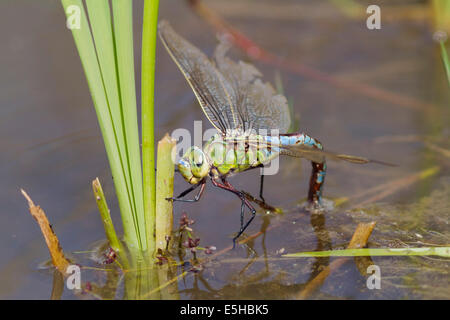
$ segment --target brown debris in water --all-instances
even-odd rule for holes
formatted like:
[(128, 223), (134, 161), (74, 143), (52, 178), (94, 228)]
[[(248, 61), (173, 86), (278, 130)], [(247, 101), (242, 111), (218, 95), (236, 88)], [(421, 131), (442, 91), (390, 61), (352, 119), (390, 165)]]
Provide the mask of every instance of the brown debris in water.
[[(314, 291), (322, 285), (325, 280), (332, 272), (336, 270), (351, 258), (341, 258), (336, 260), (335, 260), (328, 266), (323, 269), (317, 276), (307, 283), (305, 287), (295, 298), (298, 299), (305, 299), (309, 297)], [(353, 249), (362, 248), (366, 246), (369, 238), (377, 222), (371, 222), (369, 223), (360, 223), (357, 227), (347, 248), (348, 249)]]
[(59, 241), (50, 224), (45, 213), (41, 207), (34, 204), (32, 200), (26, 192), (21, 188), (21, 192), (28, 202), (30, 212), (33, 217), (38, 223), (43, 235), (50, 253), (53, 264), (59, 272), (61, 272), (65, 277), (66, 273), (66, 270), (70, 263), (65, 257)]

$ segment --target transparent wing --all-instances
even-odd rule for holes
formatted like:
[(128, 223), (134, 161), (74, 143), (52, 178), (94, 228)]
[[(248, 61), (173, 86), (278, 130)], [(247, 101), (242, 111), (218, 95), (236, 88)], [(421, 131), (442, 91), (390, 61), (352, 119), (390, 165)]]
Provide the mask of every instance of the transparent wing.
[(356, 156), (344, 154), (335, 153), (330, 151), (321, 150), (310, 146), (304, 145), (282, 145), (255, 140), (248, 140), (249, 145), (260, 148), (280, 148), (280, 154), (294, 157), (303, 158), (307, 159), (314, 162), (321, 163), (326, 159), (338, 161), (345, 161), (358, 164), (375, 163), (388, 166), (396, 166), (396, 165), (389, 163), (377, 160), (370, 159), (363, 157)]
[(362, 157), (355, 156), (335, 153), (318, 149), (304, 145), (298, 145), (300, 146), (292, 145), (287, 146), (281, 146), (281, 154), (289, 155), (289, 156), (305, 158), (312, 161), (322, 163), (325, 158), (338, 161), (342, 160), (347, 161), (352, 163), (363, 164), (373, 162), (372, 160)]
[(230, 94), (227, 90), (229, 87), (225, 78), (215, 67), (211, 61), (200, 50), (176, 33), (166, 20), (158, 24), (158, 33), (165, 47), (183, 74), (193, 90), (205, 114), (214, 127), (225, 135), (226, 130), (239, 128), (241, 124), (239, 120)]
[(287, 101), (283, 95), (277, 94), (274, 88), (268, 83), (263, 83), (259, 78), (262, 74), (252, 65), (241, 61), (235, 62), (225, 56), (231, 45), (225, 35), (219, 38), (220, 42), (215, 51), (215, 58), (218, 69), (227, 81), (226, 88), (230, 95), (233, 104), (236, 108), (241, 126), (245, 131), (253, 129), (257, 130), (264, 129), (268, 130), (268, 135), (272, 129), (279, 130), (280, 133), (287, 133), (291, 122), (289, 109)]

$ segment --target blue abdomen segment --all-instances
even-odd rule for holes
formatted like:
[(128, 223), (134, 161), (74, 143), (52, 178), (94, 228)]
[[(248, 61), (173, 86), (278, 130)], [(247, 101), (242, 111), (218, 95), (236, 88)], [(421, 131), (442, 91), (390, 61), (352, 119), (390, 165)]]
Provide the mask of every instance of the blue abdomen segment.
[(268, 142), (275, 144), (286, 145), (306, 145), (314, 148), (323, 149), (322, 144), (317, 140), (303, 133), (298, 133), (294, 134), (288, 134), (277, 136), (264, 136), (264, 139)]
[[(308, 194), (308, 201), (314, 204), (320, 204), (322, 195), (322, 191), (325, 180), (327, 166), (326, 166), (325, 160), (322, 162), (311, 162), (312, 166), (312, 170)], [(278, 137), (269, 137), (272, 143), (278, 143), (282, 145), (303, 145), (322, 150), (323, 148), (322, 144), (317, 140), (303, 133), (298, 133), (292, 134), (281, 135)]]

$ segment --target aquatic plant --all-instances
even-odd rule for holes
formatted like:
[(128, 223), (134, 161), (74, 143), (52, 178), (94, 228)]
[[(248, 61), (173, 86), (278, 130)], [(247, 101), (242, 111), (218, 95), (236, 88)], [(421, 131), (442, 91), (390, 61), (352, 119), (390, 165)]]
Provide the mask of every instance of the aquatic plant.
[(431, 3), (433, 21), (434, 27), (437, 30), (441, 30), (449, 34), (450, 30), (450, 2), (446, 0), (431, 0), (430, 5)]
[(447, 50), (444, 41), (440, 41), (440, 46), (442, 59), (447, 77), (448, 83), (450, 87), (450, 62), (448, 56)]
[(423, 247), (411, 248), (363, 248), (355, 249), (333, 250), (324, 251), (302, 252), (283, 255), (283, 257), (289, 258), (312, 257), (347, 257), (370, 256), (435, 256), (450, 257), (450, 247)]
[[(117, 196), (123, 225), (124, 241), (130, 251), (136, 250), (153, 255), (156, 248), (156, 193), (154, 126), (154, 87), (156, 34), (159, 0), (145, 0), (144, 5), (144, 13), (142, 41), (142, 158), (139, 138), (134, 63), (132, 1), (111, 0), (111, 8), (108, 0), (85, 0), (86, 11), (82, 0), (61, 0), (78, 50), (92, 97), (109, 162)], [(98, 179), (93, 182), (94, 191), (110, 245), (117, 252), (123, 251), (110, 217), (108, 208)], [(173, 179), (173, 167), (170, 163), (171, 150), (175, 142), (166, 136), (157, 156), (163, 158), (165, 166), (161, 172), (160, 179)], [(171, 232), (167, 225), (171, 223), (171, 203), (160, 207), (162, 232)], [(172, 196), (172, 188), (161, 188), (161, 194), (163, 198)], [(78, 27), (71, 27), (69, 23), (76, 13), (80, 18)]]

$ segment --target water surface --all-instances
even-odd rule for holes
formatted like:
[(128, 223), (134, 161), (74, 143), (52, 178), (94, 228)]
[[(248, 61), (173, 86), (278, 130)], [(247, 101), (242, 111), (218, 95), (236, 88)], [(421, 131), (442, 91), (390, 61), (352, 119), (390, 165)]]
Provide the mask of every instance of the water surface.
[[(333, 77), (366, 84), (419, 101), (422, 106), (397, 104), (350, 90), (248, 59), (240, 50), (232, 50), (232, 57), (252, 62), (263, 72), (265, 81), (273, 82), (279, 71), (286, 96), (293, 104), (301, 130), (320, 140), (328, 149), (396, 163), (398, 167), (366, 166), (330, 162), (325, 188), (325, 198), (332, 200), (347, 198), (348, 202), (319, 218), (301, 213), (298, 206), (306, 197), (311, 164), (297, 159), (282, 159), (280, 173), (265, 179), (265, 198), (270, 204), (285, 209), (282, 216), (259, 214), (247, 231), (249, 236), (267, 225), (272, 228), (246, 246), (230, 251), (205, 265), (203, 272), (191, 273), (177, 284), (175, 297), (186, 299), (267, 298), (292, 298), (309, 280), (334, 259), (308, 259), (281, 262), (279, 253), (344, 248), (359, 222), (375, 220), (377, 226), (370, 240), (370, 247), (440, 245), (449, 244), (448, 222), (450, 191), (449, 158), (441, 151), (449, 149), (449, 96), (440, 59), (429, 23), (420, 19), (400, 19), (383, 22), (381, 30), (368, 31), (363, 20), (350, 18), (326, 1), (215, 1), (206, 2), (233, 25), (267, 50), (279, 56), (321, 71)], [(99, 176), (105, 189), (116, 225), (121, 225), (106, 157), (89, 92), (71, 34), (65, 27), (64, 15), (60, 2), (49, 0), (33, 1), (17, 0), (1, 3), (0, 98), (0, 200), (3, 212), (0, 216), (0, 297), (10, 299), (47, 299), (51, 295), (53, 283), (52, 272), (38, 268), (48, 257), (47, 249), (37, 226), (28, 213), (18, 188), (25, 188), (35, 201), (44, 208), (66, 252), (87, 251), (104, 238), (104, 232), (91, 190), (90, 181)], [(434, 257), (375, 257), (372, 261), (382, 268), (382, 290), (369, 290), (366, 286), (366, 276), (355, 262), (350, 261), (331, 275), (313, 298), (360, 299), (449, 298), (448, 259)], [(156, 85), (156, 136), (160, 138), (178, 128), (193, 130), (193, 120), (203, 120), (205, 129), (209, 127), (189, 87), (162, 45), (158, 41)], [(229, 246), (234, 232), (239, 228), (240, 202), (232, 195), (208, 185), (203, 200), (191, 205), (175, 204), (175, 224), (184, 210), (196, 221), (194, 228), (203, 246), (214, 245), (220, 250)], [(170, 21), (175, 29), (208, 54), (212, 53), (216, 43), (214, 29), (195, 14), (184, 2), (172, 0), (161, 2), (160, 16)], [(117, 274), (92, 272), (87, 277), (102, 284), (108, 278), (114, 290), (109, 290), (109, 297), (123, 298), (124, 287)], [(259, 183), (258, 172), (247, 172), (230, 180), (239, 188), (257, 195)], [(135, 31), (141, 30), (142, 2), (135, 1)], [(181, 177), (175, 179), (175, 192), (179, 193), (188, 187)], [(69, 299), (79, 298), (66, 289), (61, 297)], [(135, 46), (140, 49), (140, 32), (135, 32)], [(429, 173), (427, 178), (410, 178), (424, 171)], [(136, 67), (140, 66), (138, 53), (136, 49)], [(383, 188), (366, 193), (384, 184)], [(80, 260), (87, 258), (73, 253)]]

